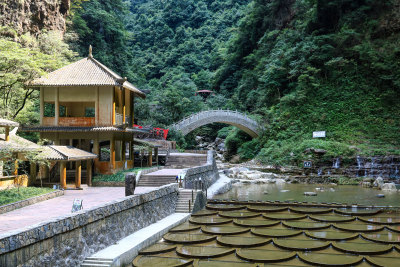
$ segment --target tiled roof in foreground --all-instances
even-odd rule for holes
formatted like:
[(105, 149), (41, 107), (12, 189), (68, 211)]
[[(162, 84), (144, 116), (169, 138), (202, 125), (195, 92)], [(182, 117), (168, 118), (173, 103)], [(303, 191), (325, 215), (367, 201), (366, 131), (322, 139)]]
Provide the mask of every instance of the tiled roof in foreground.
[(179, 226), (172, 229), (157, 243), (141, 251), (138, 256), (133, 262), (133, 266), (156, 266), (161, 264), (165, 266), (245, 266), (373, 266), (400, 266), (400, 214), (398, 210), (392, 208), (388, 210), (375, 207), (355, 207), (350, 205), (243, 201), (217, 201), (208, 201), (206, 209), (192, 215), (188, 221)]
[(97, 155), (77, 148), (70, 146), (45, 146), (39, 156), (48, 160), (61, 160), (70, 161), (85, 160), (97, 158)]
[(0, 134), (0, 150), (3, 150), (13, 152), (24, 152), (40, 150), (41, 146), (38, 145), (28, 140), (18, 136), (15, 134), (10, 134), (10, 139), (9, 141), (5, 141), (5, 136), (4, 134)]
[(6, 126), (14, 127), (18, 127), (19, 125), (19, 123), (12, 121), (6, 119), (0, 118), (0, 127), (8, 127)]
[(133, 92), (140, 97), (145, 98), (145, 94), (142, 92), (129, 82), (98, 61), (91, 56), (90, 56), (52, 72), (47, 75), (37, 79), (36, 79), (27, 85), (31, 87), (52, 87), (75, 86), (121, 86)]

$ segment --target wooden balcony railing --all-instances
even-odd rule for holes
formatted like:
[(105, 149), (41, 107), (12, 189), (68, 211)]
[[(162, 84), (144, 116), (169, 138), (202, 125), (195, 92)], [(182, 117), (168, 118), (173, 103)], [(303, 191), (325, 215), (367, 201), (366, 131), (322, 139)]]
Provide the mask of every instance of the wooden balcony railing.
[[(84, 127), (88, 127), (95, 126), (95, 118), (93, 117), (59, 117), (58, 127), (59, 126), (69, 126)], [(43, 117), (43, 126), (54, 126), (55, 121), (55, 117)]]

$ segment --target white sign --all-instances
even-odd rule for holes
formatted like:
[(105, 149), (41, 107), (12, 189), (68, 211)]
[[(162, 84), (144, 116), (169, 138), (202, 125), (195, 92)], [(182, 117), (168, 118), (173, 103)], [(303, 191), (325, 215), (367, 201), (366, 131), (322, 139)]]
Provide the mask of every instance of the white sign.
[(76, 211), (82, 210), (83, 206), (82, 204), (83, 200), (79, 199), (74, 199), (72, 208), (71, 212), (73, 213), (74, 212), (78, 212)]
[(313, 138), (325, 138), (326, 136), (326, 131), (316, 131), (318, 132), (313, 132)]
[(310, 161), (304, 161), (303, 165), (304, 163), (304, 168), (312, 168), (312, 162)]

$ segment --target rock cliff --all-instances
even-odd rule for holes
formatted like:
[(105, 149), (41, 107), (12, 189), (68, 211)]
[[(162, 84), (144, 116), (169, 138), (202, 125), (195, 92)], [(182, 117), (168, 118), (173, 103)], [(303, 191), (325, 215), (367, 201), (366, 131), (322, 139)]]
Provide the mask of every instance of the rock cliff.
[(0, 26), (7, 26), (11, 27), (19, 33), (19, 34), (28, 32), (34, 35), (36, 35), (44, 29), (61, 32), (65, 32), (66, 25), (65, 21), (70, 7), (70, 0), (0, 0)]

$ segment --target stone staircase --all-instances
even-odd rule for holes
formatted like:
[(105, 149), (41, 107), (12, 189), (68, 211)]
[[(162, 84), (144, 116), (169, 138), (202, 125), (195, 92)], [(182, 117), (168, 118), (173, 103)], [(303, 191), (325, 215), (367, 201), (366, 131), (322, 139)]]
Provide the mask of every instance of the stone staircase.
[(149, 175), (142, 175), (137, 186), (140, 187), (157, 187), (176, 182), (176, 176), (166, 176), (154, 175), (149, 174)]
[(113, 260), (108, 259), (104, 259), (88, 257), (84, 260), (84, 262), (79, 266), (84, 267), (108, 267), (112, 266)]
[[(179, 191), (179, 195), (177, 203), (175, 212), (178, 213), (191, 213), (191, 212), (193, 208), (192, 194), (192, 190), (184, 189), (180, 189)], [(195, 200), (197, 192), (197, 191), (193, 191), (193, 196)], [(189, 199), (191, 203), (191, 209), (189, 212)]]
[(203, 165), (207, 163), (207, 154), (198, 154), (190, 153), (192, 154), (184, 153), (171, 153), (168, 158), (165, 166), (171, 168), (175, 168), (179, 169), (194, 167)]

